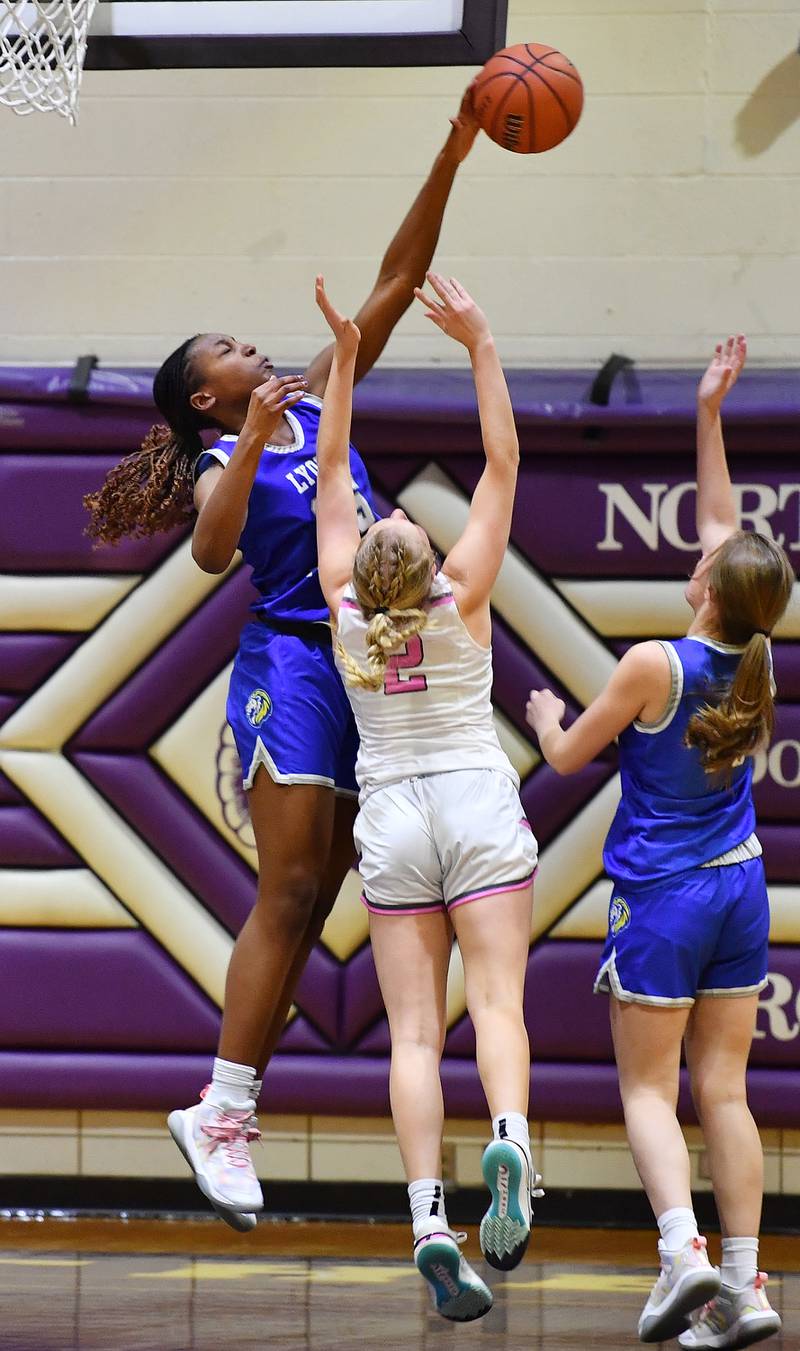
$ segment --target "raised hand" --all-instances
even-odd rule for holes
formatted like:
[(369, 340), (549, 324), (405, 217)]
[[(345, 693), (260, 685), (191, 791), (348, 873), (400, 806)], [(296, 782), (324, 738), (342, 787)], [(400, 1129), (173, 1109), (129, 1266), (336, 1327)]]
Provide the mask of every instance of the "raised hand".
[(450, 119), (452, 130), (449, 140), (449, 146), (458, 163), (462, 162), (470, 151), (480, 129), (480, 126), (475, 116), (473, 98), (473, 81), (466, 89), (462, 98), (458, 114)]
[(361, 337), (360, 331), (352, 319), (343, 316), (332, 304), (326, 293), (323, 276), (319, 274), (316, 278), (315, 291), (316, 303), (322, 312), (335, 338), (338, 348), (346, 355), (354, 354), (358, 349)]
[(539, 691), (531, 690), (526, 707), (526, 720), (540, 738), (547, 728), (560, 724), (565, 714), (565, 703), (547, 688)]
[(729, 336), (725, 343), (717, 343), (713, 357), (699, 383), (697, 394), (698, 402), (714, 413), (718, 412), (725, 397), (736, 382), (745, 364), (747, 353), (747, 344), (744, 335)]
[(285, 410), (298, 402), (307, 391), (307, 382), (304, 377), (293, 375), (277, 376), (273, 375), (253, 391), (250, 397), (245, 427), (267, 442), (279, 424)]
[(491, 338), (491, 332), (486, 317), (468, 293), (457, 280), (431, 271), (427, 273), (427, 279), (439, 300), (429, 296), (419, 288), (415, 288), (414, 295), (426, 308), (426, 315), (442, 332), (463, 344), (471, 351), (482, 341)]

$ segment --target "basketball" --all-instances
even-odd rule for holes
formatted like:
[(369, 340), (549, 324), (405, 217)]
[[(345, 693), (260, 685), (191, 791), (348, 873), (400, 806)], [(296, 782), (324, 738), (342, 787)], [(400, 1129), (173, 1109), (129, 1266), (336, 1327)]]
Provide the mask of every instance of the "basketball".
[(577, 70), (561, 52), (545, 44), (523, 43), (502, 49), (487, 61), (474, 83), (474, 107), (479, 123), (488, 136), (500, 146), (515, 153), (539, 153), (555, 147), (571, 133), (580, 118), (583, 105), (583, 85)]

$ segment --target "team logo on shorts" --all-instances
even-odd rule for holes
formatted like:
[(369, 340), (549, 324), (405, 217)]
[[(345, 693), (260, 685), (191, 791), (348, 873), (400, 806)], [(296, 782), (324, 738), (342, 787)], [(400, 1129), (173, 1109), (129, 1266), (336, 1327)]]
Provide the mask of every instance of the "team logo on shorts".
[(252, 691), (245, 706), (245, 715), (249, 723), (257, 730), (272, 712), (272, 701), (265, 690), (258, 688)]
[(627, 902), (621, 896), (613, 896), (609, 911), (609, 930), (612, 935), (617, 935), (630, 924), (631, 915), (630, 910)]

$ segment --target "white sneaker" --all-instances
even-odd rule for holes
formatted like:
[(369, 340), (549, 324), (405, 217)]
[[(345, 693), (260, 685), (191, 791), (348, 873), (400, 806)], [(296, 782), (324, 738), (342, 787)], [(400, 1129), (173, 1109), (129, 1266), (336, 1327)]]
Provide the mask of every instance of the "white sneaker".
[(463, 1322), (472, 1321), (485, 1315), (492, 1308), (493, 1298), (490, 1290), (461, 1255), (459, 1244), (466, 1241), (466, 1234), (457, 1234), (442, 1225), (435, 1216), (425, 1220), (422, 1232), (418, 1230), (414, 1245), (414, 1258), (416, 1266), (431, 1288), (436, 1309), (442, 1317), (452, 1321)]
[(720, 1291), (721, 1279), (718, 1270), (709, 1263), (706, 1251), (706, 1238), (699, 1237), (691, 1240), (676, 1252), (669, 1252), (660, 1240), (661, 1271), (639, 1320), (638, 1334), (641, 1341), (647, 1343), (666, 1341), (685, 1331), (689, 1325), (689, 1315), (716, 1295)]
[(251, 1101), (244, 1107), (227, 1101), (219, 1106), (201, 1102), (187, 1109), (180, 1109), (170, 1113), (167, 1123), (173, 1138), (189, 1164), (199, 1187), (226, 1221), (231, 1224), (230, 1218), (222, 1212), (252, 1213), (263, 1208), (263, 1197), (250, 1154), (249, 1144), (260, 1137), (254, 1113), (255, 1103)]
[(697, 1314), (689, 1330), (679, 1337), (679, 1344), (685, 1348), (740, 1348), (749, 1346), (778, 1332), (782, 1326), (780, 1316), (771, 1308), (764, 1289), (769, 1277), (760, 1271), (752, 1284), (738, 1290), (722, 1285), (719, 1294)]
[(480, 1224), (480, 1245), (486, 1261), (497, 1270), (510, 1270), (517, 1266), (527, 1249), (532, 1221), (531, 1198), (545, 1195), (540, 1186), (542, 1179), (538, 1174), (533, 1175), (530, 1157), (521, 1146), (508, 1139), (495, 1139), (487, 1146), (482, 1159), (483, 1175), (492, 1197), (491, 1204)]
[(230, 1227), (238, 1233), (249, 1233), (258, 1225), (258, 1219), (256, 1213), (232, 1210), (210, 1200), (210, 1203), (217, 1214)]

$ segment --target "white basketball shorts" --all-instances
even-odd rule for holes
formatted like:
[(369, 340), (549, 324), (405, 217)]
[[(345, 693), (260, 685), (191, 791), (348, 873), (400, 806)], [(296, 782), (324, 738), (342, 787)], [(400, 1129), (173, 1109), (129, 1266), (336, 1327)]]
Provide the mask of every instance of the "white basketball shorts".
[(362, 901), (372, 913), (415, 914), (446, 910), (483, 897), (530, 886), (537, 864), (537, 842), (525, 815), (514, 781), (499, 769), (466, 769), (411, 778), (377, 789), (365, 799), (355, 823), (354, 838), (360, 858), (359, 869), (363, 884)]

